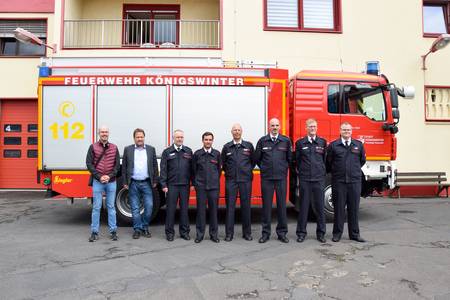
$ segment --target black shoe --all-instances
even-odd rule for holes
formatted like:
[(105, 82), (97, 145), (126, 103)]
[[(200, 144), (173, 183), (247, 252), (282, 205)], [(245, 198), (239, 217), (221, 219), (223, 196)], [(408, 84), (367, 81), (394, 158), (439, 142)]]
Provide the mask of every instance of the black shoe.
[(285, 236), (278, 236), (278, 240), (284, 243), (288, 243), (289, 241), (289, 239)]
[(298, 235), (297, 242), (302, 243), (305, 239), (305, 235), (300, 235), (299, 237)]
[(195, 243), (199, 243), (202, 242), (203, 238), (196, 237), (195, 242)]
[(332, 241), (335, 242), (339, 242), (341, 238), (340, 236), (334, 235), (333, 234)]
[(149, 230), (143, 230), (142, 232), (142, 236), (147, 237), (145, 238), (150, 238), (151, 236), (151, 232), (150, 234)]
[(227, 242), (231, 242), (233, 240), (233, 236), (229, 235), (227, 235), (224, 240)]
[(259, 240), (258, 242), (261, 243), (265, 243), (269, 240), (269, 236), (262, 236)]
[(248, 241), (252, 241), (253, 239), (251, 235), (244, 235), (243, 238)]
[(324, 236), (317, 236), (317, 240), (321, 243), (326, 243), (326, 238), (325, 240)]
[(118, 239), (117, 233), (115, 232), (111, 232), (111, 235), (110, 236), (112, 241), (117, 241)]
[(366, 241), (366, 240), (359, 236), (354, 237), (350, 238), (350, 240), (356, 241), (361, 243), (365, 243)]
[(181, 237), (181, 238), (185, 240), (190, 240), (190, 238), (189, 234), (184, 234), (179, 236)]
[(93, 232), (92, 234), (91, 232), (91, 235), (89, 239), (89, 242), (94, 242), (98, 240), (98, 233)]
[(174, 236), (172, 235), (166, 235), (166, 237), (167, 241), (173, 242), (172, 241), (174, 240)]
[(213, 242), (218, 243), (221, 241), (216, 237), (210, 237), (210, 240)]
[(133, 239), (139, 239), (141, 234), (140, 230), (135, 230), (132, 236)]

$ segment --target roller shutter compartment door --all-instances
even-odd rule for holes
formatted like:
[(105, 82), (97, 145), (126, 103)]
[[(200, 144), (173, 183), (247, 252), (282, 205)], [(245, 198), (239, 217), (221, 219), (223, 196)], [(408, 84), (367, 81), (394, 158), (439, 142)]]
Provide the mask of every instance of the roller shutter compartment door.
[(37, 100), (0, 100), (0, 188), (43, 188), (43, 185), (37, 183), (37, 122), (38, 118), (37, 111)]

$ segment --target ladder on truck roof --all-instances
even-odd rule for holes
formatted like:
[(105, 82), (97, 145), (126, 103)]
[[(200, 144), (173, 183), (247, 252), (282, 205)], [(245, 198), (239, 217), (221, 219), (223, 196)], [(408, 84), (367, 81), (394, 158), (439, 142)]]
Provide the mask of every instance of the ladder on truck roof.
[(101, 58), (87, 57), (83, 58), (63, 57), (54, 57), (50, 58), (41, 58), (41, 66), (51, 67), (53, 76), (85, 76), (118, 75), (134, 75), (138, 76), (155, 75), (169, 76), (174, 75), (211, 76), (246, 76), (265, 77), (264, 69), (276, 67), (276, 64), (249, 61), (235, 62), (226, 62), (219, 58), (155, 58), (143, 57), (115, 58)]

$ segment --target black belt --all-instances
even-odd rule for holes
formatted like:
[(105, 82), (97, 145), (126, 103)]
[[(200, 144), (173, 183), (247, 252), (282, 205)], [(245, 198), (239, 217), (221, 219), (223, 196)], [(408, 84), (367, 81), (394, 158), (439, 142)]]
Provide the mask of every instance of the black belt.
[(142, 180), (137, 180), (132, 178), (132, 181), (139, 182), (146, 182), (150, 179), (149, 178)]

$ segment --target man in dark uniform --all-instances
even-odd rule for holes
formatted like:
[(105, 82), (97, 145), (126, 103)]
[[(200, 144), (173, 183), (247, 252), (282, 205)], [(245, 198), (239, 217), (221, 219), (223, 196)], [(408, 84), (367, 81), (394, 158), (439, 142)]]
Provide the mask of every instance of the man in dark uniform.
[(338, 242), (341, 238), (343, 231), (345, 212), (345, 206), (347, 206), (348, 226), (349, 238), (358, 242), (366, 242), (360, 235), (358, 220), (358, 213), (360, 200), (362, 175), (361, 167), (365, 164), (366, 160), (365, 151), (362, 142), (351, 138), (352, 132), (352, 126), (347, 122), (343, 122), (340, 127), (340, 133), (341, 137), (330, 144), (327, 150), (327, 169), (331, 170), (332, 178), (332, 192), (334, 211), (333, 242)]
[(280, 123), (278, 119), (274, 118), (269, 121), (269, 134), (260, 138), (257, 144), (255, 152), (255, 162), (260, 167), (261, 173), (261, 187), (263, 202), (262, 229), (262, 235), (258, 243), (264, 243), (269, 240), (271, 233), (271, 214), (274, 190), (276, 192), (277, 214), (278, 223), (276, 230), (279, 240), (284, 243), (290, 242), (286, 235), (288, 230), (287, 226), (286, 205), (286, 195), (287, 175), (288, 169), (292, 161), (292, 145), (290, 139), (286, 136), (279, 134), (280, 127)]
[(251, 204), (250, 206), (252, 183), (254, 163), (253, 161), (254, 149), (252, 143), (242, 140), (242, 128), (240, 124), (233, 124), (231, 131), (234, 140), (224, 145), (221, 153), (223, 168), (225, 175), (226, 220), (226, 234), (225, 241), (232, 241), (234, 233), (234, 227), (235, 209), (237, 194), (239, 192), (242, 220), (242, 226), (243, 238), (248, 241), (252, 241), (251, 230)]
[(180, 214), (180, 220), (179, 229), (180, 237), (186, 240), (190, 240), (189, 234), (190, 230), (188, 214), (189, 194), (190, 193), (189, 184), (191, 179), (192, 165), (192, 160), (193, 154), (191, 149), (183, 144), (184, 140), (184, 132), (181, 130), (175, 130), (173, 133), (173, 144), (163, 151), (160, 166), (160, 180), (163, 192), (165, 192), (167, 196), (165, 230), (167, 241), (173, 241), (175, 232), (174, 230), (175, 212), (179, 198)]
[(322, 243), (326, 242), (324, 237), (326, 230), (324, 210), (324, 187), (326, 175), (326, 147), (327, 143), (325, 139), (317, 136), (317, 121), (314, 119), (307, 119), (306, 126), (307, 135), (296, 142), (296, 162), (300, 185), (300, 209), (298, 217), (297, 228), (296, 232), (297, 236), (297, 242), (303, 242), (307, 234), (306, 229), (309, 209), (311, 202), (315, 209), (317, 222), (316, 233), (317, 240)]
[(192, 165), (193, 169), (193, 180), (196, 191), (197, 199), (196, 236), (195, 243), (199, 243), (203, 240), (206, 226), (206, 204), (208, 201), (209, 221), (209, 230), (210, 240), (216, 243), (219, 243), (218, 234), (218, 229), (217, 212), (220, 186), (221, 164), (221, 156), (219, 151), (212, 148), (214, 136), (211, 132), (205, 132), (202, 136), (203, 148), (198, 150), (194, 153)]

